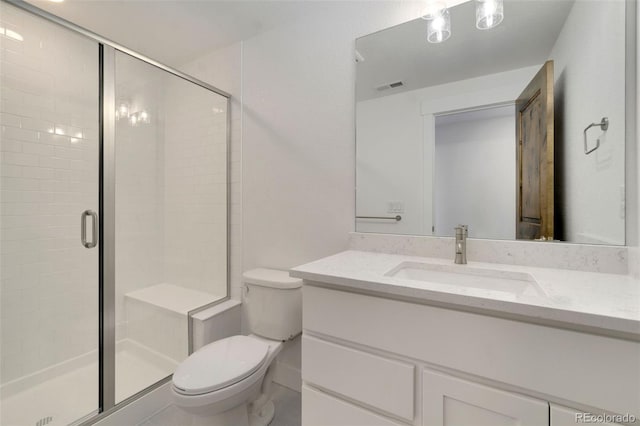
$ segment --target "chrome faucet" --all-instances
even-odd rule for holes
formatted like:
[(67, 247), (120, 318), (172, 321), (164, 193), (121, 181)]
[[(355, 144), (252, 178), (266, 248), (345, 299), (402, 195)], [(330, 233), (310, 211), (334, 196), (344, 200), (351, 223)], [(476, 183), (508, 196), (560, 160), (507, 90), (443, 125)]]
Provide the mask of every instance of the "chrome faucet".
[(467, 264), (466, 251), (467, 240), (468, 232), (468, 225), (459, 225), (453, 229), (455, 229), (455, 264)]

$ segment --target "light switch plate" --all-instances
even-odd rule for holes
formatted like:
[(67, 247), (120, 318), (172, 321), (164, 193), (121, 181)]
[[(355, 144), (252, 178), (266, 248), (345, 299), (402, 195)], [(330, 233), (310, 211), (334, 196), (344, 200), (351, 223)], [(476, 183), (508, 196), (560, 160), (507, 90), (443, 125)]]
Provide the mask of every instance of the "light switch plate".
[(400, 201), (388, 201), (387, 204), (387, 213), (393, 214), (404, 213), (405, 209), (404, 202)]

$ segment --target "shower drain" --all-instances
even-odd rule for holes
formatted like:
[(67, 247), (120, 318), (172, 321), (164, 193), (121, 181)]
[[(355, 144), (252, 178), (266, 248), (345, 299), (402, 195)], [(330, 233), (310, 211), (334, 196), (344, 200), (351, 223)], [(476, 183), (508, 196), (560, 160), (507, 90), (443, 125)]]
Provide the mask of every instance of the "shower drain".
[(45, 417), (37, 421), (35, 426), (44, 426), (48, 424), (53, 421), (53, 417), (51, 416), (47, 416), (49, 417)]

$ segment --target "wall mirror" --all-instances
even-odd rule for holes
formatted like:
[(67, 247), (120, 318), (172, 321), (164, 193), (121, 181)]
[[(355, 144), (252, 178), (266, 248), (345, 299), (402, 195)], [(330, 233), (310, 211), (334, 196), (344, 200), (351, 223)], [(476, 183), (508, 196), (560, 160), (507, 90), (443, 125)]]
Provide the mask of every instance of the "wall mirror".
[[(430, 15), (357, 39), (356, 136), (356, 230), (360, 232), (452, 236), (456, 224), (469, 224), (469, 236), (474, 238), (564, 241), (589, 244), (625, 245), (625, 65), (636, 58), (625, 58), (626, 22), (626, 1), (569, 1), (473, 0), (445, 9), (434, 9)], [(479, 29), (475, 22), (481, 7), (502, 7), (499, 24), (490, 29)]]

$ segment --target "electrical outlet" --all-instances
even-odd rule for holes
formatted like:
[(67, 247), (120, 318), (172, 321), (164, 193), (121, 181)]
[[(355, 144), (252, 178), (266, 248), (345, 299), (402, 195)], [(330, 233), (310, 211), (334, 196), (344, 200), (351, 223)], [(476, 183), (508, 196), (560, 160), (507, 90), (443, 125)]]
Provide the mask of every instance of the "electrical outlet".
[(405, 202), (399, 201), (388, 201), (387, 204), (387, 213), (394, 214), (404, 213), (405, 212), (404, 203)]

